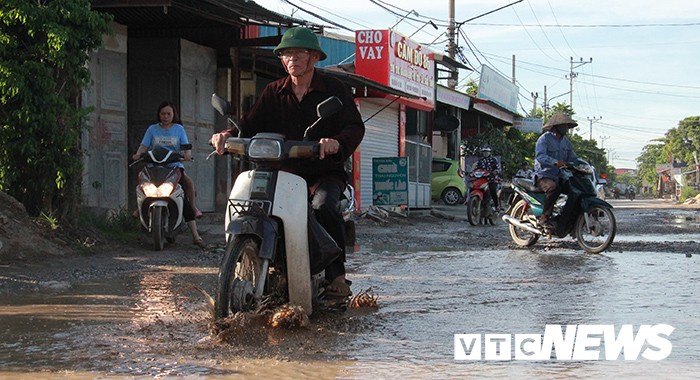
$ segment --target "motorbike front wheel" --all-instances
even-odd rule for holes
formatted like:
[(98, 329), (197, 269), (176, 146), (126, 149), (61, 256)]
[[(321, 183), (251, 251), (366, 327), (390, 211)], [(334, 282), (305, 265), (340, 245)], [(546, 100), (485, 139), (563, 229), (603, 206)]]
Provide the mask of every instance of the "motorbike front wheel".
[[(509, 232), (514, 243), (519, 246), (526, 247), (534, 245), (538, 240), (540, 235), (534, 234), (519, 228), (509, 223), (508, 222)], [(528, 219), (529, 211), (529, 205), (525, 201), (521, 199), (511, 208), (510, 216), (525, 224), (529, 223)]]
[(168, 220), (164, 216), (164, 211), (163, 207), (157, 206), (152, 208), (151, 213), (151, 229), (154, 247), (155, 251), (160, 251), (164, 249), (165, 230), (166, 228), (164, 224)]
[(215, 301), (215, 317), (219, 319), (240, 311), (251, 311), (256, 306), (255, 289), (259, 285), (263, 262), (259, 257), (259, 244), (251, 237), (230, 236), (225, 250), (218, 277), (217, 295)]
[(470, 196), (470, 197), (467, 203), (467, 215), (468, 221), (472, 226), (476, 226), (480, 223), (481, 215), (481, 199), (477, 196)]
[(585, 214), (581, 214), (576, 221), (575, 230), (577, 242), (586, 252), (593, 253), (599, 253), (607, 249), (613, 242), (616, 232), (616, 223), (614, 215), (610, 208), (594, 205), (587, 211), (588, 220), (587, 224)]

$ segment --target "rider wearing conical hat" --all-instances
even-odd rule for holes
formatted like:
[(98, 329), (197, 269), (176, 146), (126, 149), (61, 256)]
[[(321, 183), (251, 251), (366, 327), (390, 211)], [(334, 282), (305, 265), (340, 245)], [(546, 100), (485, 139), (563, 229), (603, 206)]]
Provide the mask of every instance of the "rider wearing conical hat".
[(538, 222), (545, 227), (553, 227), (550, 219), (556, 200), (562, 192), (569, 193), (566, 184), (562, 179), (562, 173), (560, 169), (568, 163), (578, 159), (567, 136), (568, 130), (579, 125), (567, 114), (560, 111), (551, 116), (543, 128), (545, 132), (540, 136), (536, 144), (535, 171), (535, 181), (540, 190), (546, 193), (543, 205), (543, 212)]

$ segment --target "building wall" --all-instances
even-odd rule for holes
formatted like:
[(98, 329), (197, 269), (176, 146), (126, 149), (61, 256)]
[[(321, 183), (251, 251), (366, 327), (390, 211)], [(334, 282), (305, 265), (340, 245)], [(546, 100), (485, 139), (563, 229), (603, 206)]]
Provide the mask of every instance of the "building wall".
[(90, 67), (92, 85), (82, 93), (82, 107), (92, 107), (94, 111), (88, 117), (89, 129), (83, 132), (81, 141), (83, 152), (84, 171), (82, 184), (83, 206), (101, 209), (118, 209), (126, 206), (128, 197), (127, 181), (129, 160), (127, 145), (127, 27), (112, 23), (113, 35), (105, 36), (103, 47), (91, 54)]

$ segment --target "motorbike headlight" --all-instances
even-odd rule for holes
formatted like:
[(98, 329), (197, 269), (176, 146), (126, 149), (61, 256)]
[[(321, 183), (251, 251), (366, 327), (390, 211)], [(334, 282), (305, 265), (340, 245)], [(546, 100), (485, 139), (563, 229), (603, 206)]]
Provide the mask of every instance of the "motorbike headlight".
[(144, 194), (148, 197), (168, 197), (172, 192), (175, 186), (170, 182), (166, 182), (158, 186), (153, 185), (155, 184), (149, 183), (144, 185), (143, 188)]
[(250, 158), (257, 159), (280, 159), (282, 155), (282, 148), (280, 140), (264, 138), (255, 138), (251, 140), (248, 150), (248, 154)]

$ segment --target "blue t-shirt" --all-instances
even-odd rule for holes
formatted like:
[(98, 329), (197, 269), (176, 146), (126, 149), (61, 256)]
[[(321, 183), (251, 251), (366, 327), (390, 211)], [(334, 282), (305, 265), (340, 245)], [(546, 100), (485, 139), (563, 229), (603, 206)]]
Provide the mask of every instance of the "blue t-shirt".
[[(153, 124), (149, 126), (141, 142), (141, 144), (151, 149), (155, 148), (157, 145), (163, 147), (170, 151), (176, 152), (180, 152), (180, 146), (189, 143), (184, 127), (181, 124), (173, 123), (170, 128), (163, 128), (158, 124)], [(176, 166), (184, 169), (184, 165), (180, 162), (170, 164), (167, 166)]]

